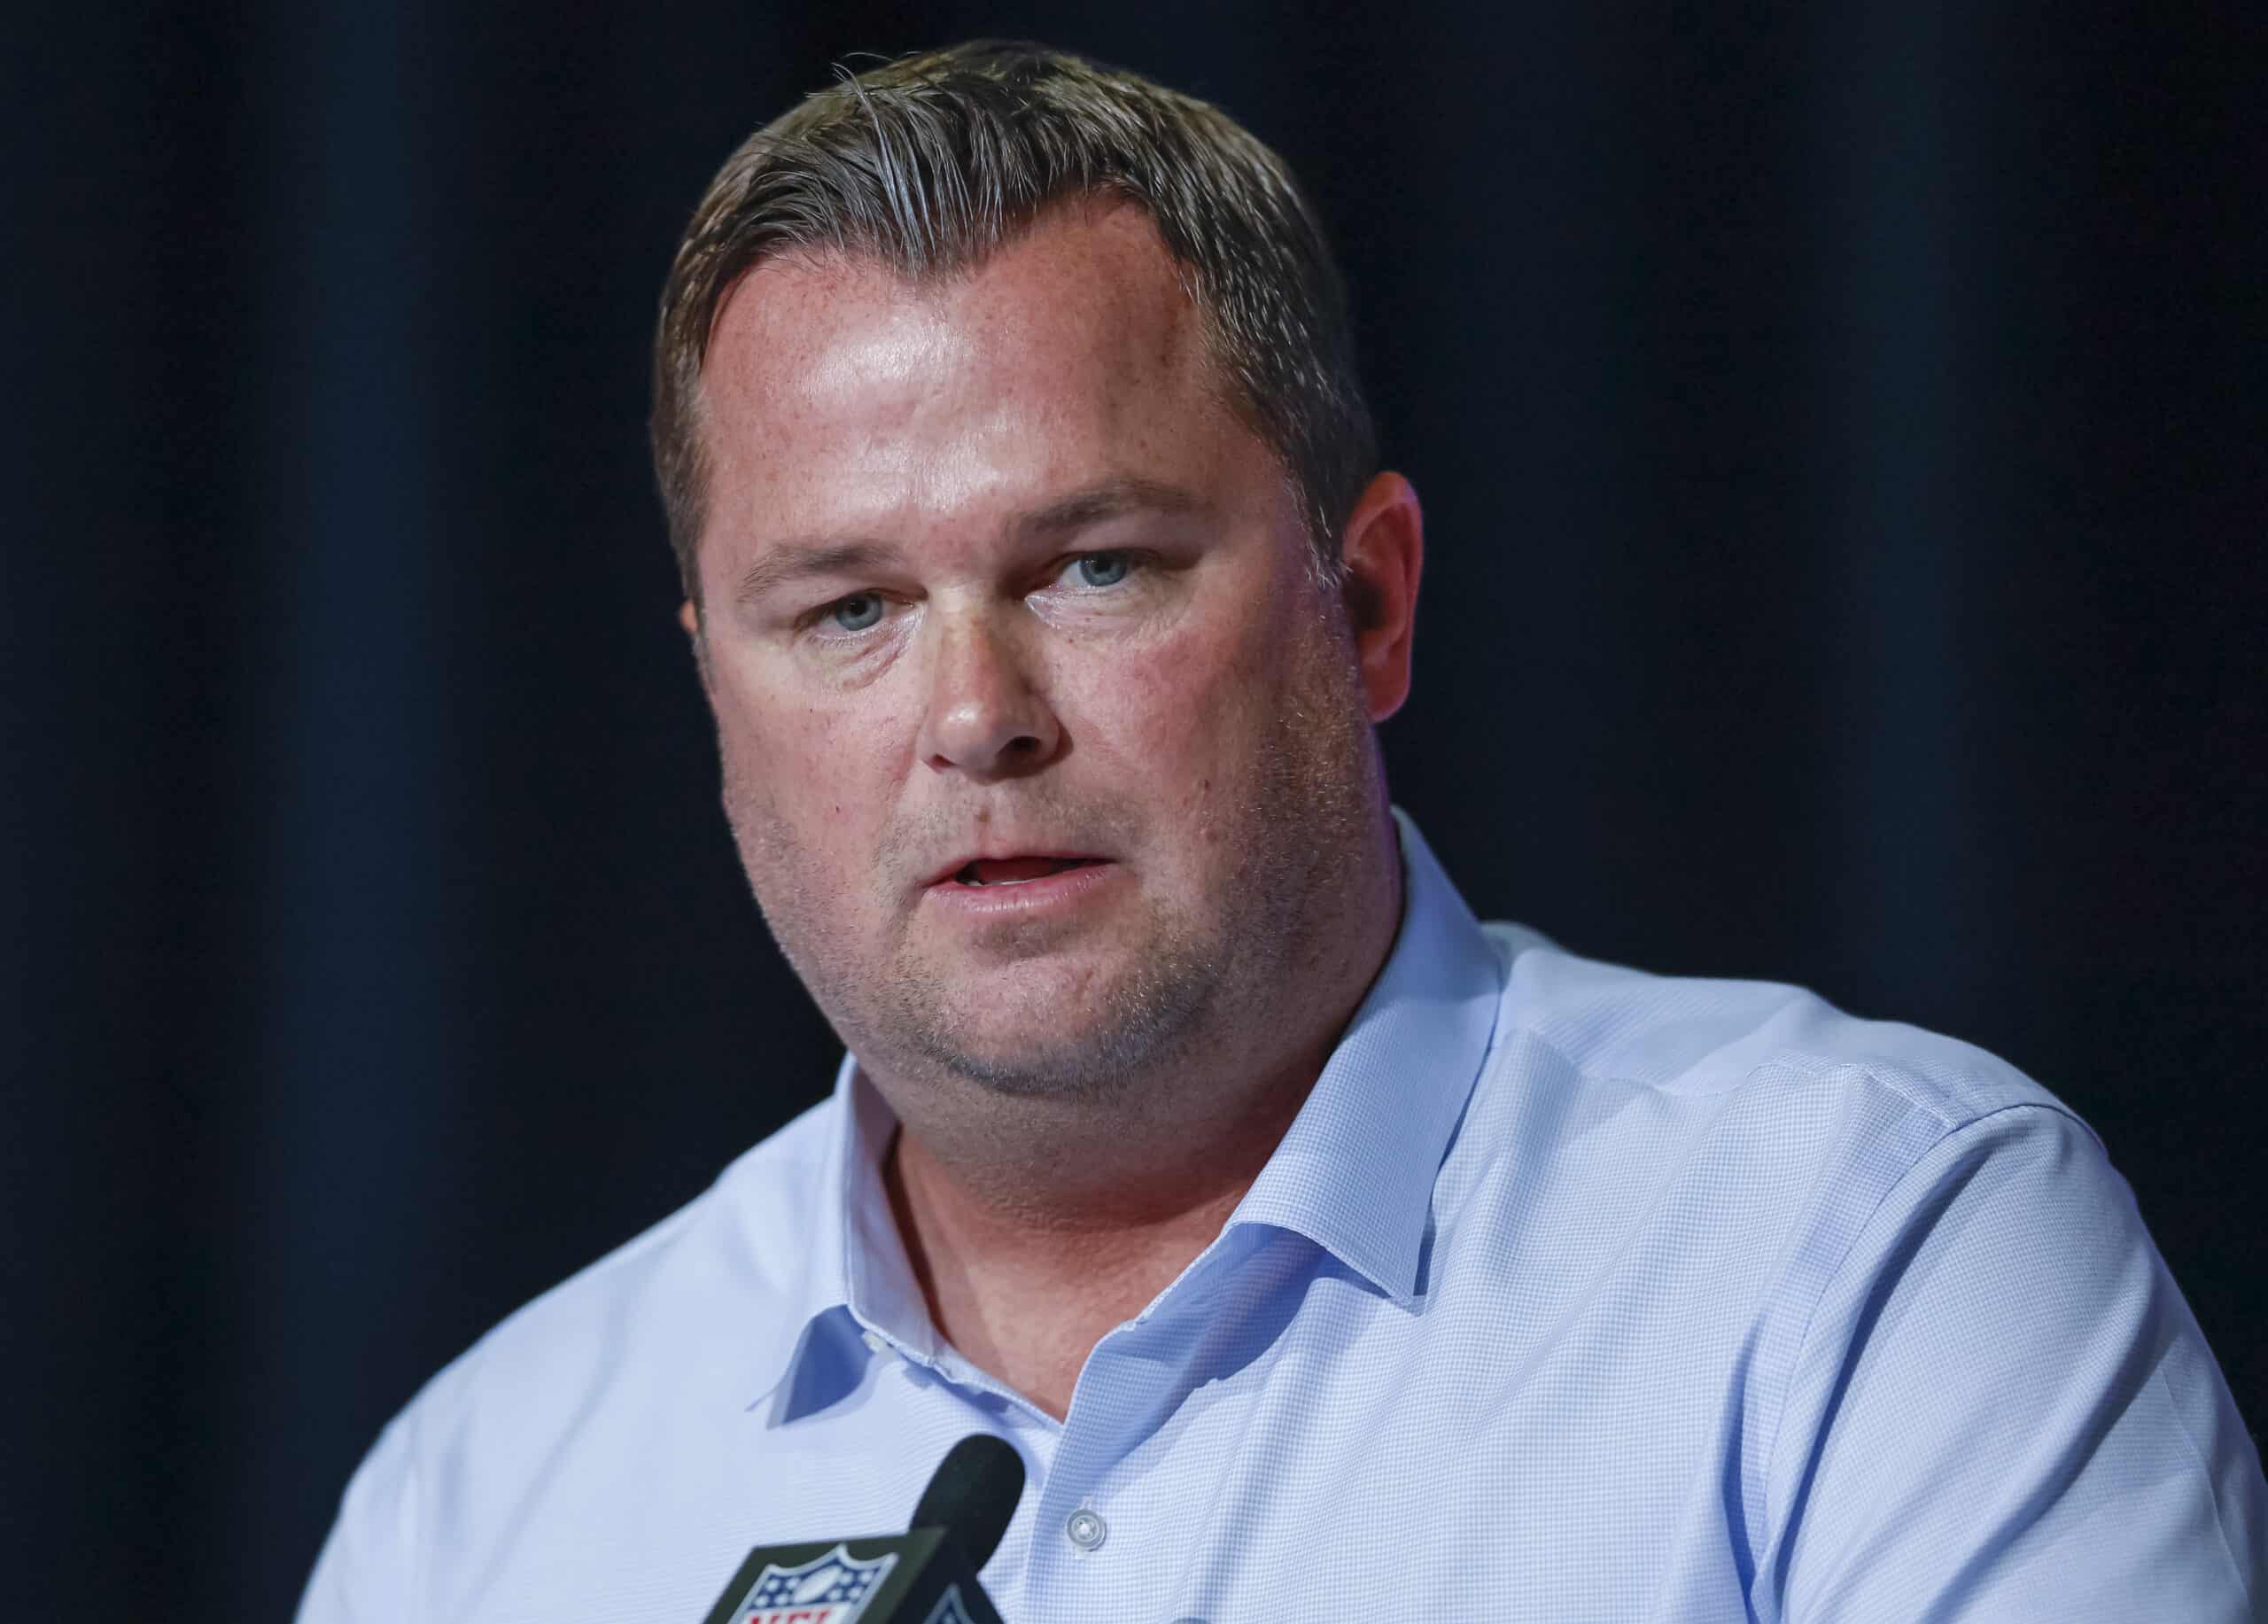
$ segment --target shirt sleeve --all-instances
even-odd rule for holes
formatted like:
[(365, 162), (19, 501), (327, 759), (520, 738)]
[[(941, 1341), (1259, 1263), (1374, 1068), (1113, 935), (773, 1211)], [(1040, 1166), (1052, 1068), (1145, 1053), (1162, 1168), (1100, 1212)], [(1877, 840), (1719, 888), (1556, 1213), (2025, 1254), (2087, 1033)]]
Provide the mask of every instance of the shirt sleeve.
[(1767, 1529), (1751, 1592), (1767, 1624), (1866, 1624), (1874, 1620), (2249, 1620), (2263, 1618), (2264, 1488), (2258, 1455), (2197, 1326), (2147, 1233), (2129, 1192), (2084, 1126), (2052, 1106), (2006, 1107), (1946, 1135), (1903, 1176), (1863, 1228), (1811, 1317), (1767, 1468)]
[(415, 1624), (423, 1615), (416, 1606), (418, 1506), (408, 1414), (389, 1425), (353, 1475), (300, 1602), (296, 1624)]

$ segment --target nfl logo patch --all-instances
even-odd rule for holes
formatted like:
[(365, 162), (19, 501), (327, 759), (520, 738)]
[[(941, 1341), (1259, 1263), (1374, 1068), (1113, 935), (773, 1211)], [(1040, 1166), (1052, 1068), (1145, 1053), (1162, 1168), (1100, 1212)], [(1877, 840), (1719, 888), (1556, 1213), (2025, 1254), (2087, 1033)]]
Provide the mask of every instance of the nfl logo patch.
[(871, 1594), (882, 1581), (897, 1558), (893, 1552), (864, 1562), (849, 1557), (846, 1546), (838, 1544), (832, 1551), (793, 1568), (767, 1566), (732, 1614), (734, 1624), (850, 1624), (862, 1612)]

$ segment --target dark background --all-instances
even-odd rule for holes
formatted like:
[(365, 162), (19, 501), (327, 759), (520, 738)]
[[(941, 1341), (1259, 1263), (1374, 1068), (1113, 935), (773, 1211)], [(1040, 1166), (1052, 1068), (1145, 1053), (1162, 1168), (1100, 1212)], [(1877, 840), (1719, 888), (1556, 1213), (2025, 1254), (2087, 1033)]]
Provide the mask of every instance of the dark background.
[(1807, 1), (1775, 7), (1122, 5), (151, 4), (20, 9), (0, 43), (6, 389), (0, 391), (0, 986), (13, 1001), (0, 1142), (5, 1590), (21, 1617), (275, 1618), (288, 1612), (355, 1458), (422, 1379), (511, 1308), (667, 1212), (827, 1085), (834, 1045), (767, 942), (730, 851), (642, 439), (650, 314), (680, 226), (724, 153), (848, 53), (1029, 33), (1152, 73), (1243, 116), (1307, 177), (1345, 253), (1387, 449), (1427, 498), (1432, 547), (1413, 707), (1386, 732), (1394, 784), (1484, 916), (1522, 918), (1582, 952), (1668, 970), (1802, 980), (1850, 1007), (1953, 1030), (2006, 1054), (2071, 1101), (2104, 1136), (2256, 1428), (2268, 1415), (2262, 771), (2268, 82), (2255, 10)]

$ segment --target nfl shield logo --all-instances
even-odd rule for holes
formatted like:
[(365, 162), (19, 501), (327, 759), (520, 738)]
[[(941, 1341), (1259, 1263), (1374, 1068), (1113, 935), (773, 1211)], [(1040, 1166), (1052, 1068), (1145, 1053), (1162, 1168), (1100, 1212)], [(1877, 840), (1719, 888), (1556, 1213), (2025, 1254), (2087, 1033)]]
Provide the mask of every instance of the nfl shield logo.
[(732, 1614), (734, 1624), (849, 1624), (863, 1612), (869, 1596), (882, 1581), (897, 1558), (894, 1552), (865, 1562), (849, 1557), (846, 1546), (838, 1544), (832, 1551), (793, 1568), (767, 1566)]

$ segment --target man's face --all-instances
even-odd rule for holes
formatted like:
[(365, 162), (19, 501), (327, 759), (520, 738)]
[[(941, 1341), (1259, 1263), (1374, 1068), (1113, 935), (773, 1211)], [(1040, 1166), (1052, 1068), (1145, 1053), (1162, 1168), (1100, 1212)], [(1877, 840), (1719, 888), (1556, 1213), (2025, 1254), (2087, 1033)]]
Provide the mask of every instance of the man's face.
[(1197, 315), (1146, 216), (1124, 207), (1063, 209), (967, 276), (919, 288), (867, 260), (784, 259), (750, 272), (723, 308), (704, 370), (703, 435), (711, 472), (699, 557), (705, 677), (718, 725), (726, 810), (752, 886), (778, 942), (833, 1024), (871, 1070), (900, 1076), (948, 1072), (1013, 1092), (1090, 1092), (1170, 1064), (1220, 1034), (1279, 1019), (1314, 942), (1340, 927), (1340, 890), (1382, 815), (1382, 793), (1360, 682), (1335, 597), (1316, 584), (1297, 504), (1278, 460), (1221, 405)]

